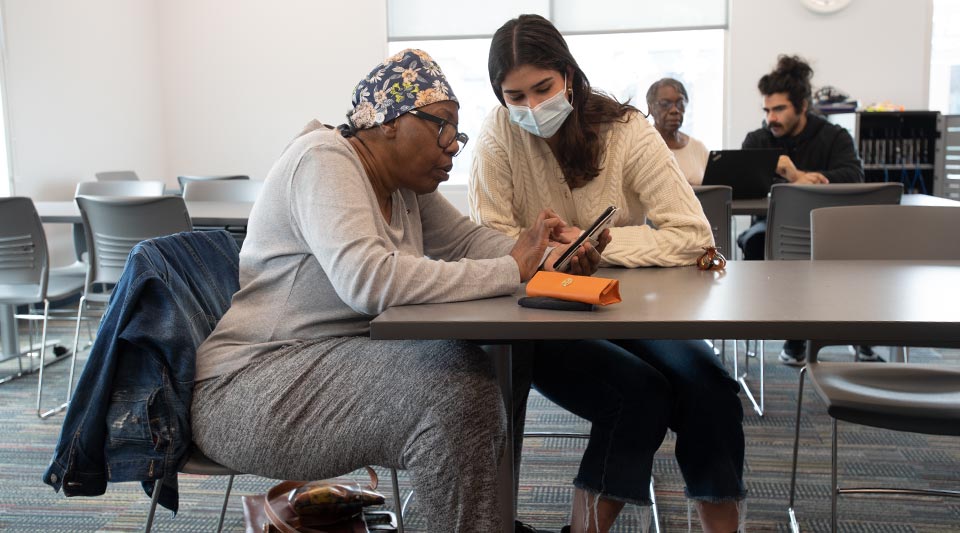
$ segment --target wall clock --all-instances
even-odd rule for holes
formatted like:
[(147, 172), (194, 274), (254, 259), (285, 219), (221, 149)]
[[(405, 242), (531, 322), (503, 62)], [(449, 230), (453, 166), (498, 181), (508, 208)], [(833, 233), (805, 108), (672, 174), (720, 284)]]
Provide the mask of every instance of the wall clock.
[(810, 11), (821, 14), (831, 14), (839, 11), (845, 8), (850, 4), (852, 0), (800, 0), (802, 5)]

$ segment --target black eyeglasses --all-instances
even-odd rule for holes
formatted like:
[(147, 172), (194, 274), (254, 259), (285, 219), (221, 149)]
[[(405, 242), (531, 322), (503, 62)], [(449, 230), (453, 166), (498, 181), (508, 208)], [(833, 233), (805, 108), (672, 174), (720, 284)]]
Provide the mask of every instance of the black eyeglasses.
[(683, 112), (685, 110), (686, 100), (682, 98), (676, 100), (662, 99), (655, 102), (659, 109), (663, 111), (667, 111), (675, 105), (679, 111)]
[(440, 125), (437, 139), (437, 143), (439, 147), (445, 150), (455, 141), (459, 143), (459, 147), (454, 157), (460, 154), (470, 138), (464, 133), (458, 132), (457, 125), (446, 120), (418, 109), (415, 109), (408, 112), (418, 118)]

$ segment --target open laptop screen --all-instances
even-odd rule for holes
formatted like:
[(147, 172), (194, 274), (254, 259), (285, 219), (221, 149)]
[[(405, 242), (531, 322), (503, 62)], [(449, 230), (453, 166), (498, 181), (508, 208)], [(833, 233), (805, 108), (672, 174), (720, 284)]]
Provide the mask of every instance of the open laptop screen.
[(776, 168), (778, 159), (783, 151), (779, 149), (745, 149), (741, 150), (719, 150), (710, 152), (707, 165), (704, 174), (703, 185), (725, 185), (733, 187), (733, 199), (749, 199), (766, 197), (776, 177)]

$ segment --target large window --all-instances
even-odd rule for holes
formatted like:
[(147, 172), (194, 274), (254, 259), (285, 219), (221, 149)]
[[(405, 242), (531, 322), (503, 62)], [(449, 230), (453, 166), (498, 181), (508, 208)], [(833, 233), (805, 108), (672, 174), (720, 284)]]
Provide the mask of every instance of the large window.
[[(493, 0), (472, 4), (467, 14), (461, 10), (448, 21), (436, 17), (437, 10), (419, 0), (388, 0), (389, 53), (408, 48), (421, 48), (430, 53), (443, 69), (460, 101), (460, 129), (475, 140), (485, 116), (499, 103), (489, 84), (487, 66), (490, 36), (504, 22), (522, 13), (538, 13), (552, 20), (564, 34), (572, 52), (593, 86), (623, 101), (629, 100), (646, 114), (645, 94), (650, 84), (663, 77), (677, 78), (686, 85), (690, 98), (682, 130), (701, 140), (710, 148), (720, 148), (722, 143), (724, 56), (724, 45), (727, 16), (725, 0), (676, 0), (668, 10), (651, 0), (592, 0), (588, 2), (535, 0), (509, 1)], [(470, 142), (457, 160), (450, 180), (450, 184), (466, 184), (473, 149)], [(431, 17), (418, 17), (411, 14), (424, 12), (420, 8), (427, 9)]]
[(957, 23), (960, 19), (960, 2), (953, 0), (934, 0), (933, 33), (931, 47), (930, 94), (930, 109), (939, 111), (944, 114), (960, 114), (960, 27)]

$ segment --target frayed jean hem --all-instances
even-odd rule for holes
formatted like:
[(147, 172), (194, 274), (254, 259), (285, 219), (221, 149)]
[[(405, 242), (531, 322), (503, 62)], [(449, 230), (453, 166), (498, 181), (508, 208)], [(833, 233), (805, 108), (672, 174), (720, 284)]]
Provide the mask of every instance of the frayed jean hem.
[(626, 503), (644, 507), (650, 507), (653, 503), (649, 496), (646, 498), (634, 498), (615, 495), (604, 491), (598, 490), (593, 487), (587, 485), (578, 479), (575, 479), (573, 483), (576, 488), (583, 490), (594, 496), (600, 495), (599, 496), (604, 499)]
[(743, 489), (737, 496), (708, 496), (710, 495), (700, 496), (692, 495), (686, 487), (684, 491), (686, 499), (701, 502), (717, 504), (723, 503), (731, 501), (738, 502), (746, 499), (747, 491)]

